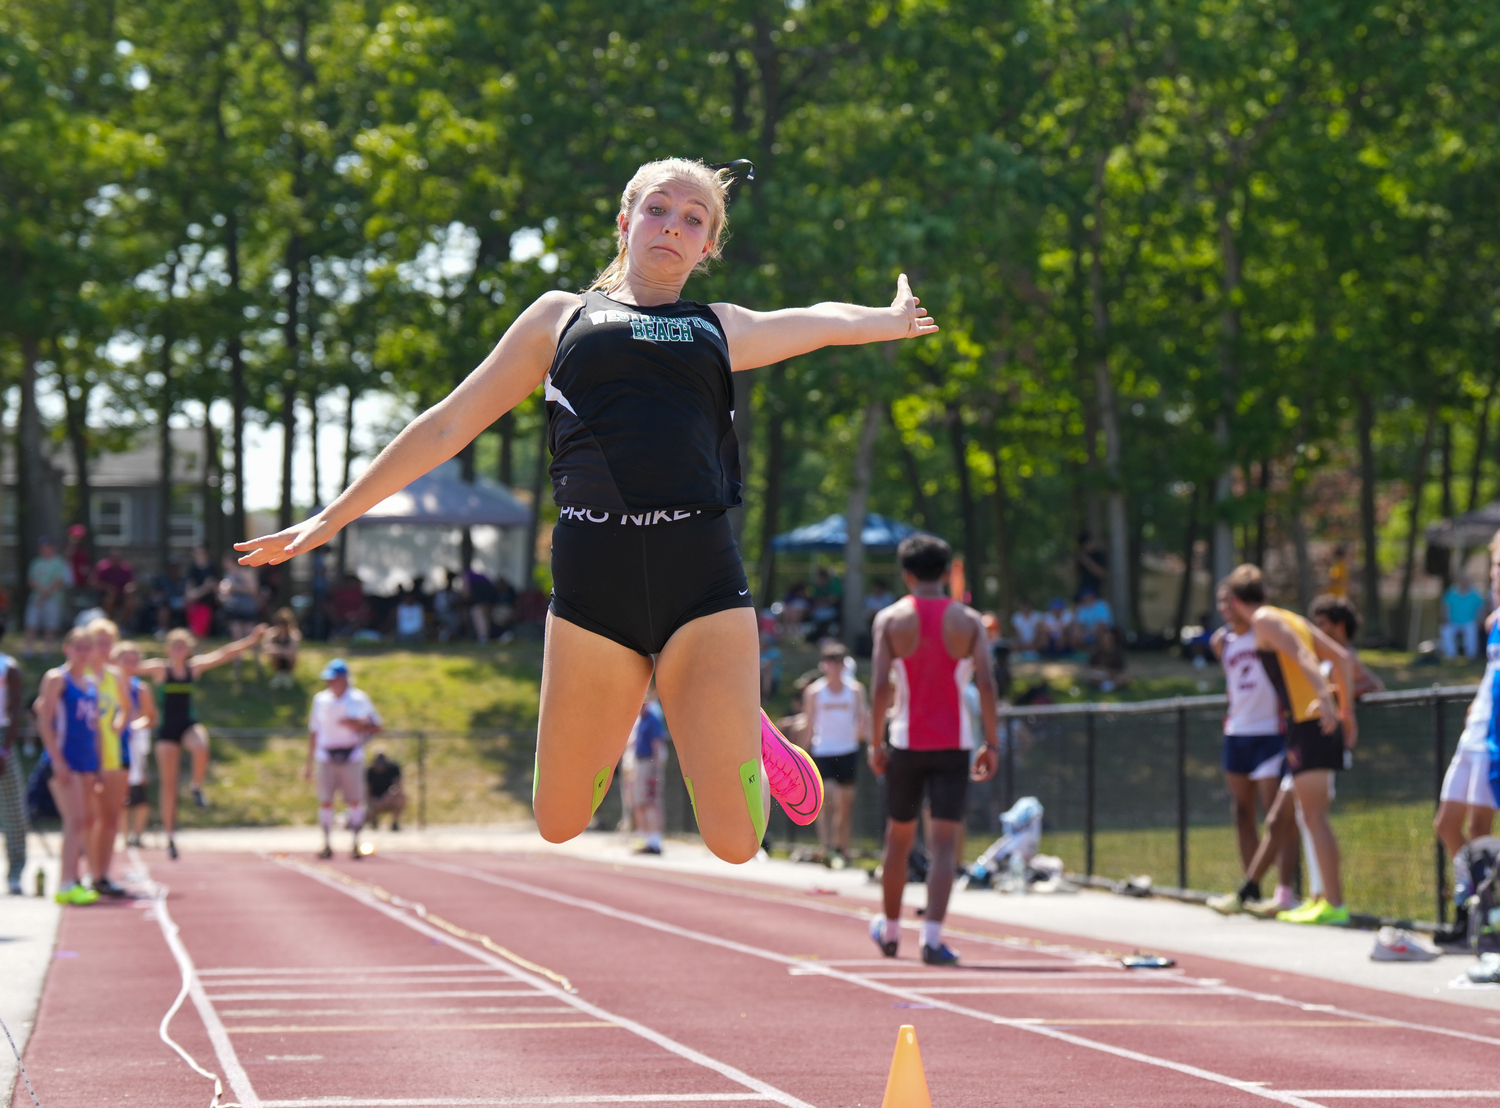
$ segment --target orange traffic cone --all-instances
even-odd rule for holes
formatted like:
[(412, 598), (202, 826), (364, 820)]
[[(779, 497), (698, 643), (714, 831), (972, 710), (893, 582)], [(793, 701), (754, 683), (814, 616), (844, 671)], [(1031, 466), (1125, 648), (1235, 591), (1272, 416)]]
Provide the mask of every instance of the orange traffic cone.
[(914, 1026), (904, 1024), (899, 1031), (883, 1101), (882, 1108), (932, 1108), (930, 1096), (924, 1074)]

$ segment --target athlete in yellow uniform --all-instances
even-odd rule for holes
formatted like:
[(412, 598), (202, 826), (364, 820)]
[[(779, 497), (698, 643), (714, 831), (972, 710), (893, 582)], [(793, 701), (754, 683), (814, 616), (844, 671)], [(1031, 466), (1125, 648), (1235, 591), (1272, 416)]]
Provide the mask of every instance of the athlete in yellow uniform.
[(100, 747), (100, 817), (91, 827), (91, 840), (87, 847), (95, 891), (107, 896), (123, 897), (127, 892), (109, 878), (117, 831), (128, 788), (127, 755), (123, 747), (123, 736), (129, 733), (130, 717), (129, 700), (125, 695), (126, 683), (121, 672), (110, 660), (119, 633), (116, 624), (107, 619), (99, 618), (90, 622), (86, 629), (95, 642), (92, 671), (98, 698), (98, 727)]
[[(1265, 604), (1264, 579), (1258, 566), (1239, 566), (1224, 581), (1231, 611), (1252, 626), (1258, 653), (1281, 703), (1286, 735), (1286, 772), (1291, 778), (1291, 795), (1300, 809), (1324, 880), (1325, 899), (1277, 916), (1290, 922), (1345, 924), (1350, 919), (1342, 898), (1338, 845), (1328, 818), (1333, 773), (1345, 767), (1345, 754), (1358, 740), (1353, 707), (1354, 673), (1350, 653), (1298, 614)], [(1237, 900), (1242, 905), (1244, 892), (1258, 880), (1287, 838), (1298, 833), (1285, 789), (1267, 816), (1265, 833)], [(1331, 687), (1320, 667), (1323, 661), (1331, 663), (1334, 683)]]

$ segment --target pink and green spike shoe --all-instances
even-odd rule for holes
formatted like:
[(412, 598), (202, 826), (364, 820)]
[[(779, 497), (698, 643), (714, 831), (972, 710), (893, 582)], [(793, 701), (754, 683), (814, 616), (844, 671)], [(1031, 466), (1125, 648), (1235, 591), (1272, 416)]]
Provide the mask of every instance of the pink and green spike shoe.
[(800, 825), (810, 825), (817, 817), (823, 804), (824, 792), (821, 776), (811, 756), (791, 742), (779, 731), (762, 710), (761, 714), (762, 756), (772, 797), (778, 801), (792, 821)]

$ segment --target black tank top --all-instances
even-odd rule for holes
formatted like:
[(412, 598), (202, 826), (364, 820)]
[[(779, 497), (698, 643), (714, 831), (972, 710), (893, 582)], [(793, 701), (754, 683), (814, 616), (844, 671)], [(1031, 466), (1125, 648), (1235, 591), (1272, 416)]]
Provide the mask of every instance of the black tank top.
[(554, 499), (559, 506), (618, 512), (671, 509), (729, 508), (740, 504), (740, 462), (732, 421), (732, 384), (727, 344), (717, 317), (707, 305), (684, 300), (645, 308), (624, 304), (595, 291), (587, 292), (561, 337), (545, 386)]

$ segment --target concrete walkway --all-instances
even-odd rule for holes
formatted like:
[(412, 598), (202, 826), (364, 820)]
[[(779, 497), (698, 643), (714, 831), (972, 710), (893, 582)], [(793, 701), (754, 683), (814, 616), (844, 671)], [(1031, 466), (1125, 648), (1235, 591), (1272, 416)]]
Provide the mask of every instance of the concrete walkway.
[[(28, 865), (23, 874), (23, 890), (35, 891), (37, 871), (41, 870), (45, 883), (46, 897), (0, 895), (0, 982), (0, 1015), (22, 1052), (33, 1028), (37, 1004), (52, 957), (61, 908), (51, 897), (57, 886), (59, 860), (47, 855), (40, 837), (34, 833), (28, 838)], [(17, 1063), (9, 1044), (0, 1037), (0, 1103), (9, 1108), (11, 1091), (17, 1078)], [(59, 847), (59, 836), (51, 835), (48, 840), (54, 851)], [(20, 1103), (30, 1105), (22, 1085)]]

